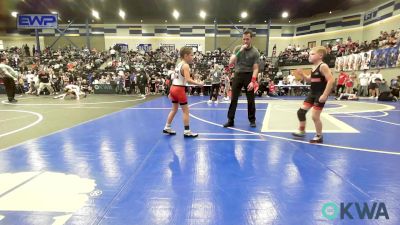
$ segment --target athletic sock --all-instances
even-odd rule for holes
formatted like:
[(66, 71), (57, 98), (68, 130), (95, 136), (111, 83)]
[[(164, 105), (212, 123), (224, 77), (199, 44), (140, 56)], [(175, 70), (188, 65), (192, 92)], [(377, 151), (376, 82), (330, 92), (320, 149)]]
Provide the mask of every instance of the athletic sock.
[(164, 129), (171, 129), (171, 124), (167, 124), (169, 123), (166, 124)]
[(184, 126), (184, 128), (185, 132), (189, 132), (190, 130), (189, 126)]

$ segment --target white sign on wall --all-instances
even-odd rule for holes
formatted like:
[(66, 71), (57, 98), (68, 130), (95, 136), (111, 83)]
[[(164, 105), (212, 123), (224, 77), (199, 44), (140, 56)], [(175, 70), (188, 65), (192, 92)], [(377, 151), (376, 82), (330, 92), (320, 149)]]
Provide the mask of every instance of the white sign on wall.
[(0, 50), (4, 50), (4, 47), (3, 40), (0, 40)]
[(168, 52), (175, 51), (176, 49), (176, 48), (175, 44), (160, 44), (160, 48), (161, 48)]

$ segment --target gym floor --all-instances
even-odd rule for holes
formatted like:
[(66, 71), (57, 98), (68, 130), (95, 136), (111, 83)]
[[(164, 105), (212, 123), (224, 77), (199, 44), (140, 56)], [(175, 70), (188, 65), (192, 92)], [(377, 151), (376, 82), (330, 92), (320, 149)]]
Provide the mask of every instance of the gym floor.
[[(250, 224), (331, 224), (400, 224), (400, 149), (399, 145), (400, 107), (399, 103), (362, 100), (357, 102), (329, 100), (322, 117), (325, 131), (324, 144), (316, 145), (308, 143), (314, 129), (311, 119), (308, 124), (309, 132), (306, 139), (293, 139), (290, 134), (297, 126), (296, 112), (302, 102), (302, 98), (257, 98), (257, 128), (250, 128), (247, 119), (247, 107), (245, 98), (241, 98), (236, 115), (235, 128), (223, 128), (229, 103), (207, 104), (208, 97), (190, 97), (191, 129), (201, 135), (195, 139), (184, 139), (181, 113), (178, 113), (172, 126), (179, 133), (175, 136), (164, 136), (162, 132), (171, 103), (165, 96), (144, 98), (130, 96), (104, 95), (92, 95), (79, 101), (55, 99), (48, 97), (21, 97), (17, 105), (10, 105), (1, 99), (0, 138), (0, 224), (50, 224), (217, 224), (241, 225)], [(384, 203), (390, 219), (359, 219), (354, 206), (349, 210), (354, 216), (353, 220), (340, 217), (330, 220), (323, 216), (322, 207), (331, 201), (340, 207), (340, 203)]]

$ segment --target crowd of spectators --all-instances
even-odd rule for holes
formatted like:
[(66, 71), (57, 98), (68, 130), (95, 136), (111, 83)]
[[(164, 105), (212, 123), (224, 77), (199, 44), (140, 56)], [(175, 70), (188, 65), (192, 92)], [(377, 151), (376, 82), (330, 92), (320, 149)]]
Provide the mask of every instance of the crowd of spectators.
[[(328, 53), (328, 57), (325, 61), (334, 62), (336, 57), (344, 56), (352, 54), (357, 54), (362, 52), (366, 52), (370, 50), (393, 47), (398, 45), (400, 41), (400, 28), (397, 30), (385, 31), (381, 31), (378, 37), (371, 41), (365, 41), (361, 42), (357, 40), (353, 41), (351, 37), (348, 37), (346, 41), (342, 41), (341, 39), (337, 39), (336, 41), (326, 44), (326, 46)], [(305, 46), (295, 45), (289, 44), (289, 46), (279, 53), (279, 57), (278, 58), (280, 66), (305, 65), (309, 64), (308, 59), (310, 48)]]
[(279, 53), (278, 61), (280, 66), (300, 65), (304, 65), (309, 64), (308, 60), (309, 54), (310, 49), (305, 46), (300, 47), (300, 45), (295, 45), (289, 44), (289, 46)]
[(336, 56), (344, 56), (352, 54), (357, 54), (362, 52), (366, 52), (372, 50), (392, 47), (397, 46), (400, 40), (400, 29), (396, 30), (398, 31), (392, 30), (389, 32), (385, 31), (381, 31), (379, 36), (375, 39), (369, 42), (367, 41), (362, 42), (354, 41), (349, 37), (346, 42), (341, 43), (340, 41), (336, 41), (336, 43), (332, 45), (328, 45), (328, 46)]
[(63, 49), (55, 50), (48, 48), (44, 49), (41, 54), (35, 53), (31, 57), (28, 49), (13, 47), (2, 52), (1, 54), (9, 59), (9, 63), (19, 74), (17, 81), (17, 88), (20, 94), (33, 94), (37, 95), (50, 93), (55, 94), (61, 91), (67, 84), (75, 84), (81, 86), (89, 85), (90, 79), (93, 75), (94, 71), (98, 70), (103, 63), (108, 60), (109, 56), (107, 52), (99, 52), (94, 49), (90, 50), (86, 48), (80, 49), (69, 47)]
[[(26, 44), (22, 48), (12, 47), (0, 53), (9, 59), (9, 65), (19, 72), (17, 86), (19, 94), (32, 94), (36, 95), (51, 94), (57, 95), (66, 85), (73, 84), (85, 89), (91, 94), (94, 90), (94, 85), (110, 85), (115, 94), (137, 94), (142, 96), (168, 93), (171, 82), (171, 76), (175, 71), (175, 66), (179, 59), (179, 50), (167, 51), (160, 49), (148, 52), (131, 50), (124, 52), (117, 48), (111, 48), (105, 51), (90, 50), (86, 48), (78, 49), (71, 46), (63, 49), (55, 50), (47, 48), (39, 54), (34, 52), (30, 53), (29, 48)], [(191, 67), (191, 74), (195, 80), (205, 83), (204, 88), (194, 87), (188, 87), (188, 93), (194, 95), (209, 95), (211, 83), (215, 81), (213, 75), (217, 69), (222, 73), (219, 79), (221, 86), (221, 95), (228, 97), (230, 80), (233, 74), (233, 69), (228, 65), (231, 52), (219, 50), (204, 52), (194, 52), (194, 61)], [(260, 59), (260, 76), (271, 76), (274, 68), (271, 61), (262, 55)]]

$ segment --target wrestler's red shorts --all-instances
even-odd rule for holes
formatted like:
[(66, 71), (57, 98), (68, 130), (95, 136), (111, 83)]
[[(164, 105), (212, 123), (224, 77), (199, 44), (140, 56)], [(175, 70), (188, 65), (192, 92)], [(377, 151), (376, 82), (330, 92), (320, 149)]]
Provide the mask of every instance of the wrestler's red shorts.
[(184, 86), (177, 86), (173, 85), (170, 90), (169, 98), (171, 99), (172, 103), (178, 103), (181, 105), (185, 105), (187, 104), (186, 87)]

